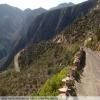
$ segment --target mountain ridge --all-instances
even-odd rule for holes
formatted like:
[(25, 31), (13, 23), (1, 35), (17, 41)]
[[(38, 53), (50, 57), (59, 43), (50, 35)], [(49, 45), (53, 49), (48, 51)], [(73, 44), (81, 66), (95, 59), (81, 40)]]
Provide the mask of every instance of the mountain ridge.
[[(67, 25), (71, 24), (75, 19), (81, 16), (83, 15), (81, 14), (86, 15), (84, 14), (88, 13), (89, 9), (91, 9), (94, 5), (95, 7), (95, 1), (88, 1), (84, 2), (74, 6), (60, 9), (59, 11), (59, 9), (51, 11), (48, 12), (37, 17), (33, 24), (29, 29), (27, 37), (33, 37), (33, 42), (37, 41), (36, 42), (40, 41), (37, 39), (42, 38), (39, 40), (46, 40), (46, 36), (47, 34), (47, 39), (51, 38), (52, 37), (58, 32), (59, 32), (64, 29)], [(48, 28), (53, 28), (51, 29)], [(52, 18), (52, 22), (51, 20)], [(39, 26), (38, 24), (39, 22)]]
[[(29, 17), (27, 18), (32, 19), (34, 18), (43, 12), (46, 11), (45, 9), (41, 8), (29, 11), (30, 10), (26, 11), (23, 11), (18, 8), (5, 4), (1, 4), (0, 7), (0, 59), (2, 63), (0, 63), (0, 67), (2, 67), (6, 61), (7, 58), (8, 60), (8, 56), (10, 56), (14, 49), (17, 43), (20, 38), (25, 36), (26, 33), (25, 33), (24, 29), (26, 30), (26, 28), (27, 26), (23, 29), (23, 26), (27, 24), (28, 26), (29, 20), (26, 18)], [(22, 30), (24, 31), (22, 33), (21, 30)], [(27, 19), (27, 22), (26, 21)], [(3, 60), (4, 59), (6, 60)]]
[(70, 2), (68, 3), (62, 3), (57, 6), (50, 9), (50, 10), (61, 9), (59, 8), (69, 7), (74, 5), (74, 3)]

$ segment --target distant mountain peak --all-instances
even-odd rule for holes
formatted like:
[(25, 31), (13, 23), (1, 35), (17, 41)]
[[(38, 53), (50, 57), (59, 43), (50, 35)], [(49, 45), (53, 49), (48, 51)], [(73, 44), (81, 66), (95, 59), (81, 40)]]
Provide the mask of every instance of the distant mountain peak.
[(75, 4), (71, 2), (67, 3), (62, 3), (57, 6), (63, 6), (61, 7), (66, 6), (71, 6)]
[(43, 8), (44, 7), (40, 7), (37, 9), (42, 9), (47, 10)]
[(7, 4), (0, 4), (0, 6), (4, 7), (2, 6), (8, 6), (13, 7)]
[(2, 10), (6, 9), (6, 10), (10, 9), (11, 11), (11, 9), (23, 11), (21, 9), (7, 4), (0, 4), (0, 9), (4, 9)]
[(58, 9), (66, 7), (73, 6), (75, 4), (71, 2), (68, 3), (62, 3), (57, 6), (50, 9), (51, 10)]
[(32, 11), (30, 10), (32, 9), (29, 8), (25, 9), (25, 11)]
[(38, 8), (33, 10), (36, 11), (34, 10), (39, 11), (47, 11), (47, 10), (41, 7)]

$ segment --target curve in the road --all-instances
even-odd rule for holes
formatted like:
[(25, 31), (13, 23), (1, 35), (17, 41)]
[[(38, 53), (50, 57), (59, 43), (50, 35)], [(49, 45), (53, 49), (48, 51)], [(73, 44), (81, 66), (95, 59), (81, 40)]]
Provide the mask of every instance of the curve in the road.
[(22, 51), (23, 53), (23, 50), (19, 51), (21, 52), (18, 52), (14, 58), (14, 64), (15, 70), (16, 72), (20, 72), (19, 62), (19, 58)]

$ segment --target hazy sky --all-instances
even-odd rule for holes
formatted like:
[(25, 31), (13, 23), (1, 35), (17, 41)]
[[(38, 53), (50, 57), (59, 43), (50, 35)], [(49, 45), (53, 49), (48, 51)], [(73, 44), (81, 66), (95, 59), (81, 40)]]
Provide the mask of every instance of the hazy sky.
[(34, 9), (41, 7), (46, 8), (44, 9), (48, 9), (52, 7), (56, 6), (61, 3), (66, 3), (71, 2), (76, 3), (76, 4), (87, 0), (0, 0), (0, 4), (8, 4), (12, 6), (13, 6), (23, 9), (29, 8)]

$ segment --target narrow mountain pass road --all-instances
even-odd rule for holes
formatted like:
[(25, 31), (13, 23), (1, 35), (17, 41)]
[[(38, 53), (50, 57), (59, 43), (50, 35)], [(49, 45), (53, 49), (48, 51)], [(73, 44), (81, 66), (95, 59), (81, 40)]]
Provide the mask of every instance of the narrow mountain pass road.
[(20, 72), (19, 62), (18, 59), (20, 56), (21, 52), (23, 52), (23, 50), (20, 50), (22, 51), (18, 52), (14, 58), (14, 67), (16, 72)]
[(76, 83), (76, 87), (78, 96), (100, 96), (100, 58), (99, 53), (93, 52), (93, 51), (89, 49), (85, 49), (86, 53), (86, 65), (84, 69), (83, 73), (81, 77), (81, 83)]

